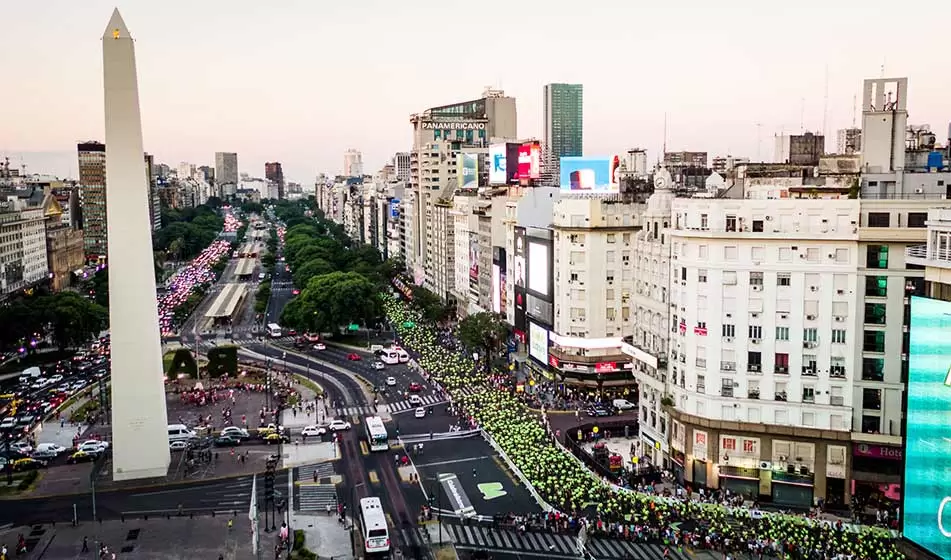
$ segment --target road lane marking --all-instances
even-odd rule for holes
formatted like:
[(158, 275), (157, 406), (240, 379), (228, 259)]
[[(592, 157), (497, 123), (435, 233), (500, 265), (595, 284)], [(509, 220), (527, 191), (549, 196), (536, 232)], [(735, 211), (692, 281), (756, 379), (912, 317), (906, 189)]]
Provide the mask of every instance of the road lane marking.
[(490, 456), (482, 456), (478, 457), (474, 457), (443, 461), (439, 462), (423, 463), (416, 463), (416, 467), (430, 467), (446, 465), (481, 460), (490, 458)]
[(379, 477), (376, 471), (377, 470), (370, 470), (368, 474), (368, 477), (371, 484), (377, 484), (380, 482)]

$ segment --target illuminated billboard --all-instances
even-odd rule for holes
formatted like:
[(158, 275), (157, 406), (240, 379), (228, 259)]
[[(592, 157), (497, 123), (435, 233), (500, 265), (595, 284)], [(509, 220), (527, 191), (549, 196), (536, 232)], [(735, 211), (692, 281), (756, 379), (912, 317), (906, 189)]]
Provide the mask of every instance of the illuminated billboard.
[(478, 188), (478, 154), (462, 153), (457, 154), (457, 171), (458, 185), (460, 189), (474, 188)]
[(541, 175), (541, 147), (540, 143), (536, 141), (531, 143), (530, 148), (530, 172), (529, 177), (532, 179), (540, 179)]
[(549, 331), (543, 327), (531, 321), (529, 324), (529, 355), (543, 364), (548, 364), (548, 353)]
[(496, 185), (506, 184), (508, 180), (506, 172), (506, 144), (494, 144), (489, 147), (489, 184)]
[(615, 193), (619, 192), (619, 171), (620, 160), (618, 156), (611, 158), (583, 157), (566, 157), (560, 159), (560, 186), (563, 191), (577, 191)]
[(479, 244), (477, 235), (470, 235), (469, 262), (469, 273), (470, 281), (474, 280), (478, 283), (479, 271)]
[(508, 184), (515, 185), (519, 184), (519, 168), (518, 164), (519, 158), (519, 153), (521, 145), (517, 143), (506, 143), (506, 181)]
[(903, 481), (902, 528), (904, 537), (941, 558), (951, 558), (951, 479), (948, 475), (948, 467), (951, 463), (951, 362), (951, 303), (922, 297), (912, 296), (911, 307), (906, 423), (906, 446)]
[(501, 299), (501, 269), (499, 265), (494, 263), (492, 266), (492, 311), (497, 314), (502, 314)]
[(513, 290), (514, 306), (514, 328), (523, 333), (526, 331), (526, 314), (525, 301), (526, 297), (525, 288), (525, 254), (526, 232), (524, 227), (516, 226), (514, 230), (514, 253), (513, 257), (514, 275), (514, 286)]
[(541, 241), (534, 241), (530, 240), (528, 244), (528, 289), (544, 297), (549, 296), (549, 281), (550, 271), (549, 246)]
[(395, 219), (399, 217), (399, 211), (400, 199), (395, 198), (390, 200), (390, 217)]
[(531, 175), (531, 153), (532, 143), (526, 143), (519, 146), (518, 153), (518, 177), (520, 180), (527, 181)]

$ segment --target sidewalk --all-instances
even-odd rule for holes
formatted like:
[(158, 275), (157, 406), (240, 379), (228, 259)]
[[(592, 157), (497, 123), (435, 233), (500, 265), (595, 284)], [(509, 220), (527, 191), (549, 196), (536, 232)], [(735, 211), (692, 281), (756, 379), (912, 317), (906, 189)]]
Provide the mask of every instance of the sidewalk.
[(320, 558), (332, 558), (336, 560), (351, 560), (353, 557), (349, 530), (339, 523), (337, 515), (312, 515), (291, 513), (291, 530), (301, 529), (305, 533), (305, 547)]

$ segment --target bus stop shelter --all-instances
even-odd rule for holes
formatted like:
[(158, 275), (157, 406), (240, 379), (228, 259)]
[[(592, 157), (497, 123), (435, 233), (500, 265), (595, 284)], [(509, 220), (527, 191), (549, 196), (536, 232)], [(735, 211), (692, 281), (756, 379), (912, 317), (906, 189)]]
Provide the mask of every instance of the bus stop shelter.
[(252, 258), (241, 258), (238, 262), (235, 269), (235, 276), (240, 280), (249, 280), (254, 272), (256, 259)]
[(241, 304), (247, 295), (247, 286), (242, 283), (227, 283), (204, 316), (216, 326), (229, 325), (239, 312), (241, 308)]

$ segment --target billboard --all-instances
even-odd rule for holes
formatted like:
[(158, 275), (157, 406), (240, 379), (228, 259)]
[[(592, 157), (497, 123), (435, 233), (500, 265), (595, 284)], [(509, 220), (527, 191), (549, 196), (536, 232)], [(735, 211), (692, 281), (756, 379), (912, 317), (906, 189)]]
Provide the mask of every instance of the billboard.
[(470, 284), (473, 279), (477, 284), (479, 275), (479, 250), (478, 235), (470, 235), (469, 262), (469, 272)]
[(520, 180), (527, 181), (531, 175), (531, 153), (532, 143), (526, 143), (519, 146), (518, 153), (518, 177)]
[(526, 331), (525, 304), (526, 295), (525, 290), (525, 247), (526, 239), (524, 227), (515, 227), (514, 232), (515, 237), (514, 244), (515, 244), (513, 262), (514, 269), (513, 292), (515, 308), (514, 309), (514, 327), (518, 330), (524, 333)]
[(548, 351), (549, 333), (547, 329), (533, 322), (530, 322), (529, 337), (529, 355), (543, 364), (548, 364)]
[(494, 144), (489, 147), (489, 183), (492, 185), (499, 185), (508, 183), (508, 177), (506, 173), (506, 144)]
[(550, 296), (549, 287), (550, 266), (549, 255), (549, 245), (543, 241), (528, 240), (528, 289), (544, 297)]
[(473, 188), (478, 188), (478, 154), (462, 153), (457, 154), (457, 169), (458, 187), (462, 189)]
[(501, 267), (497, 264), (493, 263), (492, 268), (492, 311), (497, 314), (502, 314), (501, 299)]
[(390, 217), (395, 219), (399, 217), (399, 211), (400, 199), (395, 198), (390, 200)]
[(541, 179), (541, 147), (540, 142), (535, 141), (530, 144), (530, 170), (529, 177), (532, 179)]
[(519, 153), (521, 145), (517, 143), (506, 143), (506, 183), (514, 185), (519, 184), (519, 178), (520, 178), (518, 169)]
[(951, 462), (951, 445), (948, 428), (951, 411), (951, 310), (951, 303), (913, 295), (911, 302), (908, 381), (906, 394), (907, 406), (905, 421), (906, 446), (902, 490), (903, 495), (902, 508), (903, 535), (917, 545), (942, 558), (951, 558), (951, 479), (948, 475), (948, 466)]
[(585, 157), (566, 157), (560, 159), (560, 185), (562, 191), (576, 191), (614, 193), (619, 192), (619, 183), (618, 170), (621, 162), (618, 156), (611, 158)]

